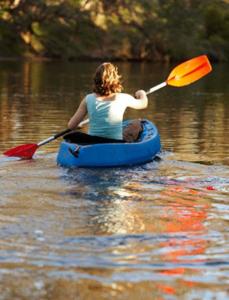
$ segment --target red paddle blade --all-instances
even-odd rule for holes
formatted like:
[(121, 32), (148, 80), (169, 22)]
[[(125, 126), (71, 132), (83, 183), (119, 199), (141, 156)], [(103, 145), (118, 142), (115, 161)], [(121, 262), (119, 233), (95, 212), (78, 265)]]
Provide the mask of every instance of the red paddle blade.
[(36, 144), (23, 144), (25, 145), (21, 145), (8, 150), (3, 153), (4, 155), (9, 156), (18, 157), (26, 159), (31, 159), (34, 153), (38, 147), (38, 145)]
[(191, 83), (196, 81), (210, 72), (212, 69), (211, 65), (206, 55), (202, 55), (200, 56), (199, 56), (182, 63), (173, 69), (166, 81), (167, 84), (169, 85), (178, 87), (187, 85)]

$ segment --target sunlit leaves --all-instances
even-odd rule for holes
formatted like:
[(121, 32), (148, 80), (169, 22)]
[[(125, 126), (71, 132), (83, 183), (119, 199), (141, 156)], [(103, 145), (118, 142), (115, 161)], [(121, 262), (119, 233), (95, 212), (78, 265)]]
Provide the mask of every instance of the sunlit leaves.
[(29, 53), (34, 55), (67, 58), (107, 58), (147, 60), (178, 60), (202, 53), (210, 54), (214, 58), (220, 60), (228, 60), (229, 38), (229, 8), (227, 0), (128, 0), (6, 0), (0, 2), (0, 53), (7, 56), (15, 54), (15, 48), (17, 53)]

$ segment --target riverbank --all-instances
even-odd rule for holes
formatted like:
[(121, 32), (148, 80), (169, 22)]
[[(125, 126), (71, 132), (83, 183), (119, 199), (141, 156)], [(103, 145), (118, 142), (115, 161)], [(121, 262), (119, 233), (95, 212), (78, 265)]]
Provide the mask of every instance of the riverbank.
[(44, 0), (34, 1), (22, 1), (18, 0), (11, 4), (6, 1), (0, 5), (0, 57), (7, 57), (46, 58), (68, 60), (106, 60), (163, 62), (180, 61), (205, 53), (214, 61), (229, 61), (228, 51), (229, 47), (229, 7), (226, 0), (207, 0), (202, 3), (186, 1), (124, 1), (121, 6), (119, 1), (115, 2), (111, 6), (100, 0), (88, 1), (56, 1), (52, 2)]

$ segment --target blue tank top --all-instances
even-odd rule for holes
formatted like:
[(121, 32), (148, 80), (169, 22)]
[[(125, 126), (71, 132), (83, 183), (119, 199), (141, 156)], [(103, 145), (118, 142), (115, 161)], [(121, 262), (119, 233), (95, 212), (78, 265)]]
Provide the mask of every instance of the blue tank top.
[(117, 95), (115, 99), (111, 101), (103, 100), (98, 100), (95, 94), (90, 94), (86, 96), (86, 101), (89, 118), (89, 134), (92, 135), (97, 136), (114, 139), (123, 139), (122, 125), (123, 117), (124, 112), (126, 108), (125, 101), (122, 101), (121, 97)]

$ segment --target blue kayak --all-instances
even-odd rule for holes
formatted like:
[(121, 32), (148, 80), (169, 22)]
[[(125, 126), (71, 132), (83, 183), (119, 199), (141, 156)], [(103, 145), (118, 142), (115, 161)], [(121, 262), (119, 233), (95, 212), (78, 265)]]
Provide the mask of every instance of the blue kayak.
[[(142, 127), (143, 129), (137, 141), (129, 143), (128, 142), (89, 144), (72, 143), (65, 141), (61, 142), (57, 158), (57, 164), (66, 167), (110, 167), (127, 166), (143, 164), (153, 160), (161, 148), (160, 137), (157, 128), (153, 123), (147, 120), (142, 120)], [(124, 121), (124, 127), (129, 121)]]

